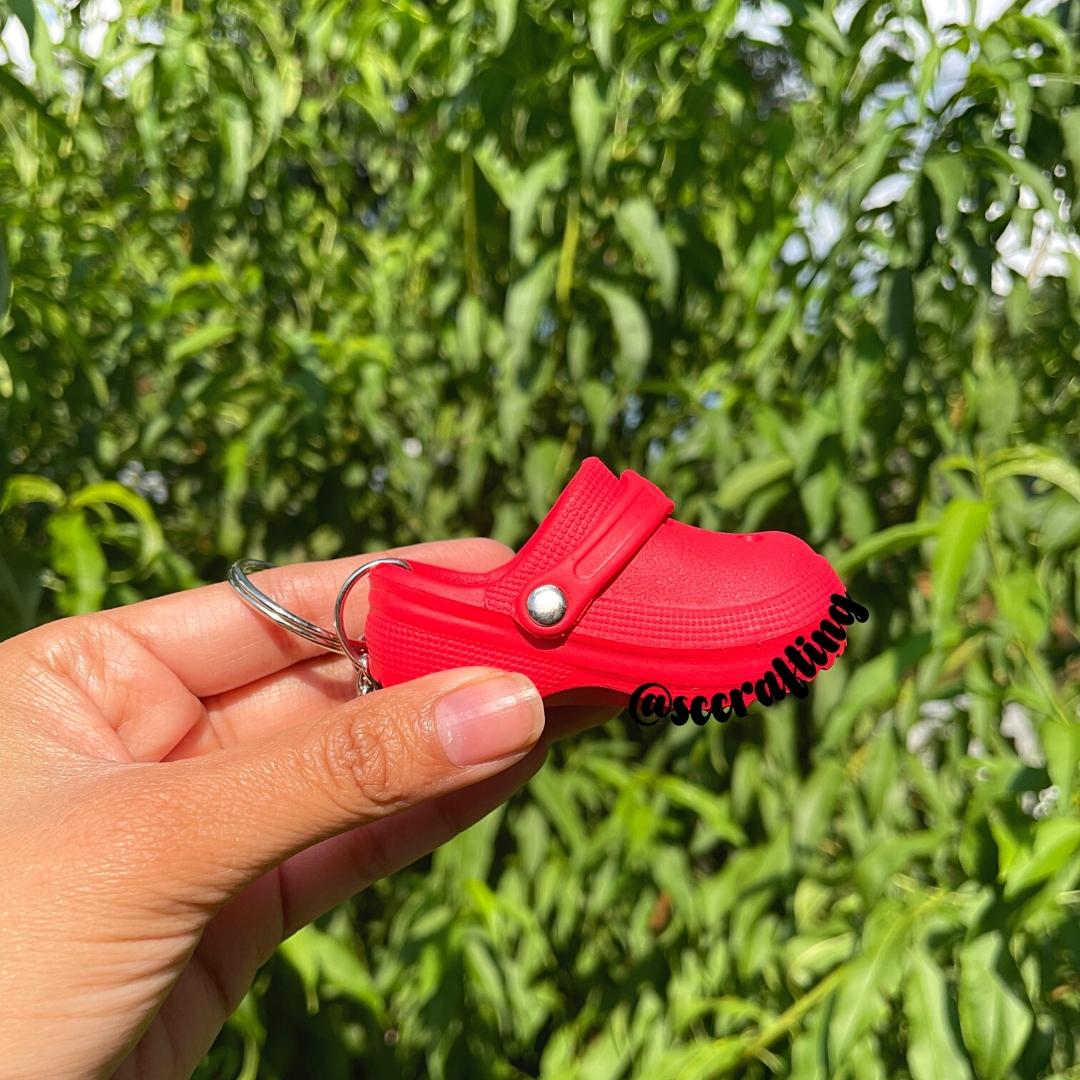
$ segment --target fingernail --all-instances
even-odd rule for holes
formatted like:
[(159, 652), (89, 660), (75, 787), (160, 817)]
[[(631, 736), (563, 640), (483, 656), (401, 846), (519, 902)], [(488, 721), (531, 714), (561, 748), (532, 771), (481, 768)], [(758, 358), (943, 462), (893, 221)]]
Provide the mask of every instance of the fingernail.
[(436, 727), (446, 755), (453, 764), (462, 767), (494, 761), (528, 749), (537, 741), (544, 724), (544, 713), (540, 697), (533, 683), (523, 675), (507, 673), (495, 676), (454, 689), (439, 700), (435, 707)]

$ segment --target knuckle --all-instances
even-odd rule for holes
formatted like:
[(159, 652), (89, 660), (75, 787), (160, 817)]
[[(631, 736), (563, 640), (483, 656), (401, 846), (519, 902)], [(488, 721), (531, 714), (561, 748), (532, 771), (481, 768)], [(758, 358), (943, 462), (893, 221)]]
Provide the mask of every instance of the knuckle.
[(399, 725), (387, 715), (370, 715), (367, 709), (347, 710), (340, 721), (333, 725), (324, 743), (324, 762), (333, 790), (341, 793), (347, 806), (353, 810), (368, 807), (382, 811), (392, 811), (407, 804), (412, 770), (406, 741)]
[(38, 629), (33, 640), (36, 657), (45, 668), (56, 675), (68, 678), (86, 679), (90, 674), (99, 673), (104, 668), (107, 649), (107, 624), (90, 616), (65, 619)]

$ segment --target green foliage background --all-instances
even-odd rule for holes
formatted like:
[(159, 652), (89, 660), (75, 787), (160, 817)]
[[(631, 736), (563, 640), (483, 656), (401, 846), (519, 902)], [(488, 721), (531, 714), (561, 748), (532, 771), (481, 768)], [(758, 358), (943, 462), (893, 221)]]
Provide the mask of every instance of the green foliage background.
[[(805, 705), (789, 700), (742, 723), (641, 732), (621, 720), (559, 749), (526, 793), (421, 864), (374, 887), (283, 946), (202, 1067), (201, 1077), (399, 1076), (999, 1078), (1080, 1075), (1080, 660), (1078, 266), (992, 290), (994, 249), (1009, 228), (1026, 241), (1047, 217), (1072, 236), (1080, 131), (1076, 86), (1078, 2), (941, 29), (911, 0), (768, 5), (785, 45), (751, 40), (735, 3), (341, 0), (126, 2), (98, 48), (73, 26), (56, 42), (34, 0), (8, 1), (29, 31), (36, 73), (29, 87), (0, 65), (0, 485), (0, 632), (217, 579), (238, 554), (290, 561), (473, 532), (520, 543), (586, 453), (645, 472), (675, 498), (681, 519), (718, 529), (784, 528), (803, 535), (831, 557), (874, 617)], [(892, 206), (874, 185), (900, 170), (909, 185)]]

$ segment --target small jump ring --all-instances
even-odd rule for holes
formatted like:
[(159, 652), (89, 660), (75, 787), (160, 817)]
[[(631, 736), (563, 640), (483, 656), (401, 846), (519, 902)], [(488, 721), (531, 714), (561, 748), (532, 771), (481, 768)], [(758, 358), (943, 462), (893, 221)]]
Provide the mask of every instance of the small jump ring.
[(379, 686), (368, 670), (368, 653), (362, 637), (358, 641), (356, 647), (349, 640), (343, 621), (344, 607), (348, 597), (354, 587), (367, 572), (379, 565), (395, 565), (411, 571), (409, 564), (401, 558), (386, 557), (373, 560), (363, 564), (350, 573), (343, 584), (336, 599), (334, 610), (334, 626), (341, 649), (349, 658), (357, 669), (357, 690), (362, 696)]
[(260, 570), (273, 568), (273, 564), (261, 560), (245, 559), (234, 563), (228, 571), (227, 580), (243, 599), (254, 609), (277, 625), (330, 651), (352, 656), (333, 633), (292, 612), (265, 594), (252, 583), (247, 574)]

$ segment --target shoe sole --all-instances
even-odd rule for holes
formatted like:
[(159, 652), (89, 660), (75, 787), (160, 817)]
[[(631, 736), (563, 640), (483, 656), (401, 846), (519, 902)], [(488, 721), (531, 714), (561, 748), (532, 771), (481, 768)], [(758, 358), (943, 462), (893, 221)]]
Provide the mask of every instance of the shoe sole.
[[(778, 660), (807, 685), (846, 651), (847, 637), (836, 643), (835, 653), (815, 646), (827, 659), (810, 675), (798, 670), (786, 651), (791, 647), (806, 659), (797, 642), (800, 638), (814, 646), (812, 635), (829, 616), (828, 601), (818, 620), (781, 636), (749, 646), (702, 649), (651, 648), (643, 650), (578, 634), (571, 643), (535, 643), (505, 614), (461, 605), (418, 589), (399, 586), (373, 594), (365, 635), (371, 656), (372, 674), (381, 681), (380, 670), (392, 670), (398, 683), (451, 667), (486, 666), (522, 672), (540, 687), (545, 697), (568, 691), (600, 690), (627, 697), (644, 684), (657, 683), (673, 696), (713, 695), (739, 689), (747, 705), (758, 698), (756, 684), (769, 673), (782, 690), (785, 685), (773, 663)], [(611, 697), (596, 697), (595, 701), (607, 703)]]

